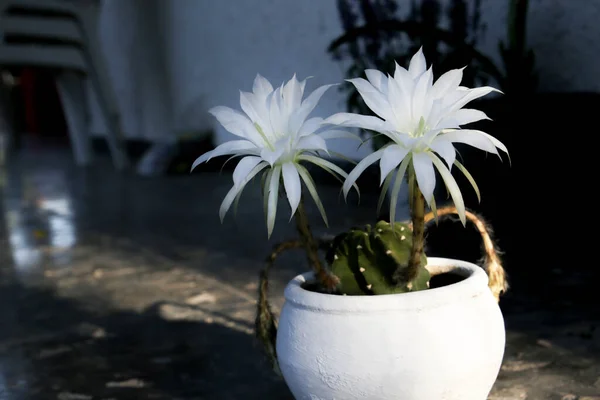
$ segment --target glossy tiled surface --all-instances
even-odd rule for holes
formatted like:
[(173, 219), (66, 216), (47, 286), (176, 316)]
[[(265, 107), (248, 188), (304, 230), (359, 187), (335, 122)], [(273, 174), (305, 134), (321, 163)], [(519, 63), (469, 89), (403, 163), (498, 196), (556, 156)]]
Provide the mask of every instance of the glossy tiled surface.
[[(294, 235), (287, 211), (282, 205), (273, 239), (267, 242), (260, 198), (256, 187), (247, 189), (236, 218), (228, 217), (222, 226), (218, 219), (218, 207), (230, 184), (230, 176), (210, 173), (179, 177), (143, 178), (114, 172), (108, 159), (99, 158), (95, 166), (86, 170), (73, 167), (69, 149), (44, 147), (24, 150), (2, 172), (2, 191), (0, 217), (0, 400), (50, 399), (291, 399), (284, 385), (268, 369), (252, 336), (257, 271), (272, 244)], [(579, 396), (600, 394), (599, 335), (589, 314), (577, 314), (577, 308), (542, 307), (517, 294), (507, 300), (505, 314), (509, 330), (505, 365), (490, 399), (560, 399), (569, 394)], [(338, 196), (339, 188), (324, 186), (321, 192), (331, 220), (331, 232), (337, 232), (353, 224), (370, 222), (376, 199), (366, 194), (360, 206), (346, 205)], [(274, 305), (282, 305), (281, 291), (286, 280), (305, 269), (302, 253), (287, 254), (273, 275)], [(324, 233), (324, 226), (315, 222), (315, 230)], [(311, 208), (313, 221), (318, 221), (318, 214)]]

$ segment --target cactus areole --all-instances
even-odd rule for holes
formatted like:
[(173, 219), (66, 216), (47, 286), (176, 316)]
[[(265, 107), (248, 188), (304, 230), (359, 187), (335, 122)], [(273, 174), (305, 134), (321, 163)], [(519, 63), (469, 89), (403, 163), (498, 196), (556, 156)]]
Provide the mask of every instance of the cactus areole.
[(339, 280), (338, 292), (343, 295), (369, 295), (402, 293), (427, 289), (429, 285), (430, 274), (426, 268), (426, 258), (422, 256), (420, 265), (414, 277), (408, 278), (409, 259), (412, 247), (412, 234), (408, 224), (400, 223), (390, 224), (384, 221), (380, 221), (372, 228), (369, 224), (362, 229), (354, 229), (336, 236), (326, 257), (332, 272)]

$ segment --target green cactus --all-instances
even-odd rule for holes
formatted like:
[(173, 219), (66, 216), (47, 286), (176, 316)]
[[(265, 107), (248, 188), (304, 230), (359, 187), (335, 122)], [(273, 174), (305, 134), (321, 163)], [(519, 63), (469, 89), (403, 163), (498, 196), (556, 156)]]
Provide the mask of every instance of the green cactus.
[(412, 245), (412, 233), (407, 224), (396, 222), (393, 227), (385, 221), (379, 221), (372, 230), (371, 225), (366, 225), (364, 229), (354, 229), (336, 236), (326, 257), (333, 274), (339, 278), (338, 291), (344, 295), (373, 295), (402, 293), (427, 289), (429, 285), (430, 274), (425, 267), (427, 261), (424, 256), (417, 276), (411, 281), (407, 281), (403, 276), (407, 269)]

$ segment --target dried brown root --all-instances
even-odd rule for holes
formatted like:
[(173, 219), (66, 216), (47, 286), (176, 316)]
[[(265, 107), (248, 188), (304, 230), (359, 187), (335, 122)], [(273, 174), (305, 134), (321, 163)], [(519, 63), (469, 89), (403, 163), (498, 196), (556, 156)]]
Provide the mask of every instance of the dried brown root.
[[(257, 312), (255, 322), (255, 334), (264, 347), (267, 357), (277, 375), (281, 375), (277, 360), (276, 347), (277, 323), (277, 319), (274, 314), (268, 299), (269, 279), (268, 281), (269, 272), (278, 257), (285, 251), (303, 247), (303, 242), (300, 240), (291, 240), (275, 245), (271, 254), (267, 257), (264, 269), (260, 271), (258, 293)], [(324, 239), (320, 239), (317, 244), (321, 250), (326, 249), (330, 244), (332, 240)], [(326, 277), (321, 277), (321, 279), (338, 279), (329, 273)], [(327, 273), (321, 270), (320, 273)]]
[[(495, 298), (499, 303), (499, 297), (509, 289), (506, 272), (503, 268), (498, 249), (493, 239), (493, 230), (483, 217), (467, 210), (466, 213), (466, 219), (476, 227), (481, 236), (484, 255), (482, 260), (483, 268), (487, 272), (489, 279), (489, 286)], [(458, 214), (457, 210), (453, 205), (436, 209), (438, 217), (455, 214)], [(430, 212), (425, 215), (425, 223), (428, 224), (435, 218), (434, 212)]]

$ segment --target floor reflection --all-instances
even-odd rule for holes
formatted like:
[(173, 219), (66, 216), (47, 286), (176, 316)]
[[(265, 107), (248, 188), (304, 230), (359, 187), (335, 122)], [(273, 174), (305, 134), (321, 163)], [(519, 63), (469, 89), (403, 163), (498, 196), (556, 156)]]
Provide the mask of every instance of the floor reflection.
[(68, 189), (67, 176), (59, 171), (42, 171), (32, 174), (16, 171), (5, 180), (5, 186), (2, 194), (4, 219), (15, 269), (18, 275), (33, 273), (44, 262), (45, 257), (49, 257), (54, 265), (65, 265), (71, 260), (69, 250), (74, 247), (77, 242), (75, 223), (75, 212), (71, 195)]

